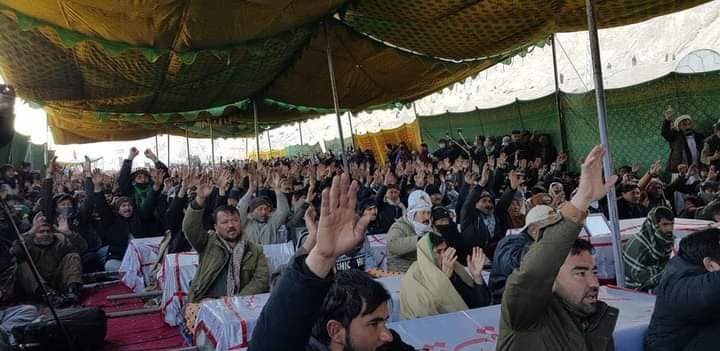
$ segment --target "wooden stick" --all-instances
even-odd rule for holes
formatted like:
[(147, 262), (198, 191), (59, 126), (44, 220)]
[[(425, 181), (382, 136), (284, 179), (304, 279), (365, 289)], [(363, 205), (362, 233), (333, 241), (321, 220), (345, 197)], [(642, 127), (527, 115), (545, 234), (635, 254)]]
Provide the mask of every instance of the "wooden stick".
[(107, 318), (117, 318), (131, 316), (139, 315), (148, 314), (159, 312), (163, 309), (159, 305), (158, 307), (154, 307), (138, 309), (130, 310), (126, 311), (110, 312), (106, 313)]
[(136, 293), (125, 294), (111, 295), (107, 296), (107, 300), (113, 301), (116, 300), (130, 299), (139, 298), (151, 298), (158, 297), (162, 295), (162, 291), (157, 290), (155, 291), (144, 292)]
[(87, 289), (100, 288), (108, 286), (117, 284), (121, 282), (121, 280), (111, 280), (113, 281), (98, 282), (96, 283), (86, 284), (82, 286), (82, 289)]

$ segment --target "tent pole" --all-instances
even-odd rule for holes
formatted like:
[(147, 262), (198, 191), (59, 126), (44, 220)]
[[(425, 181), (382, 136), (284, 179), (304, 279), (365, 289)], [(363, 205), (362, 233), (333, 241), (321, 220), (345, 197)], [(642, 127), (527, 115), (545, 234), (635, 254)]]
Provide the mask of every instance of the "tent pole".
[(245, 158), (248, 159), (249, 157), (249, 140), (248, 138), (244, 138), (245, 140)]
[(44, 164), (47, 168), (49, 156), (49, 138), (50, 140), (49, 133), (49, 124), (47, 118), (47, 113), (46, 116), (46, 142), (44, 148)]
[(256, 160), (259, 164), (260, 160), (260, 146), (259, 142), (258, 125), (258, 118), (257, 105), (255, 100), (253, 100), (253, 107), (254, 123), (254, 127), (256, 143)]
[(167, 137), (167, 151), (168, 155), (167, 160), (167, 165), (169, 168), (170, 164), (170, 135), (168, 132)]
[(267, 136), (268, 144), (270, 155), (273, 153), (271, 153), (272, 149), (270, 137), (270, 129), (268, 129), (267, 132)]
[(302, 127), (302, 122), (298, 122), (298, 126), (300, 141), (300, 142), (301, 147), (304, 143), (303, 144)]
[(208, 120), (210, 133), (211, 151), (211, 164), (213, 168), (215, 167), (215, 163), (214, 140), (214, 134), (212, 122), (211, 120)]
[(187, 155), (188, 167), (192, 166), (191, 165), (190, 147), (189, 140), (189, 134), (187, 128), (186, 130), (186, 149)]
[(351, 138), (353, 150), (356, 150), (355, 141), (353, 136), (355, 135), (354, 130), (352, 122), (352, 112), (348, 111), (348, 118), (351, 135)]
[(551, 36), (553, 67), (555, 86), (555, 96), (556, 108), (559, 126), (561, 141), (562, 150), (564, 153), (568, 153), (567, 138), (567, 133), (565, 125), (564, 116), (562, 112), (562, 108), (560, 95), (561, 93), (559, 85), (559, 79), (557, 62), (556, 47), (556, 34), (552, 34)]
[(349, 174), (349, 170), (347, 158), (346, 156), (344, 139), (341, 121), (341, 116), (340, 111), (338, 94), (334, 72), (334, 68), (328, 28), (329, 24), (328, 23), (329, 19), (324, 20), (324, 32), (326, 43), (326, 50), (328, 65), (330, 82), (332, 91), (333, 102), (337, 120), (340, 141), (341, 149), (341, 155), (343, 164), (344, 172)]
[[(586, 8), (589, 30), (588, 28), (593, 70), (593, 76), (595, 85), (596, 101), (601, 142), (605, 149), (605, 153), (603, 159), (603, 167), (605, 179), (607, 179), (614, 174), (611, 162), (611, 153), (608, 135), (608, 130), (603, 79), (602, 68), (599, 45), (598, 32), (595, 15), (593, 9), (592, 0), (586, 0)], [(619, 224), (619, 219), (615, 192), (611, 191), (607, 193), (610, 227), (613, 232), (611, 237), (612, 241), (614, 263), (616, 282), (617, 286), (621, 287), (625, 287), (625, 276), (621, 248), (621, 240)]]
[(156, 133), (155, 140), (155, 155), (159, 157), (159, 145), (158, 136)]

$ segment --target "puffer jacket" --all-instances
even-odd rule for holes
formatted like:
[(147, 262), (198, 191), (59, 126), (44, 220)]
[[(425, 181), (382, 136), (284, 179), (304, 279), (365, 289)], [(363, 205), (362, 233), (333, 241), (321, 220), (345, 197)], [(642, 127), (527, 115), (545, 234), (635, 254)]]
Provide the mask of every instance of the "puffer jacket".
[(417, 259), (416, 246), (418, 240), (420, 236), (416, 235), (415, 231), (411, 223), (409, 223), (405, 217), (400, 217), (389, 229), (387, 238), (388, 260), (388, 270), (392, 272), (406, 272), (412, 264)]

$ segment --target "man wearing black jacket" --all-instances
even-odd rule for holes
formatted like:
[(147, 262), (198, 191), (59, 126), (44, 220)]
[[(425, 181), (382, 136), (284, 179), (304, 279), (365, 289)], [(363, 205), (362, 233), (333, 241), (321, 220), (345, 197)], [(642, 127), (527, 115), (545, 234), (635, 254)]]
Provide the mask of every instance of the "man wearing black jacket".
[(362, 240), (370, 219), (367, 215), (356, 222), (355, 213), (358, 185), (344, 175), (334, 177), (331, 189), (324, 190), (322, 194), (321, 211), (316, 244), (308, 255), (297, 257), (286, 270), (275, 287), (257, 322), (249, 347), (250, 351), (299, 350), (325, 351), (360, 350), (414, 350), (411, 346), (404, 344), (396, 333), (387, 328), (386, 322), (390, 314), (389, 302), (390, 296), (381, 285), (362, 272), (339, 273), (335, 278), (331, 273), (338, 256), (352, 250)]

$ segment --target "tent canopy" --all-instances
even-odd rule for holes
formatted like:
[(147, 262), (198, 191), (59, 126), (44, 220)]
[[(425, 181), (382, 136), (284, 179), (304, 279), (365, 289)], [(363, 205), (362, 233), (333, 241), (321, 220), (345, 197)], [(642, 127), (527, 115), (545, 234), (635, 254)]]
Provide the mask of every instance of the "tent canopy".
[[(22, 97), (45, 107), (57, 144), (136, 139), (164, 133), (207, 137), (210, 123), (217, 137), (253, 135), (252, 101), (257, 101), (260, 125), (274, 126), (330, 112), (333, 106), (325, 49), (328, 38), (332, 49), (340, 106), (354, 111), (413, 101), (532, 48), (553, 32), (583, 30), (586, 26), (584, 0), (563, 1), (474, 1), (400, 0), (248, 1), (226, 0), (205, 1), (157, 0), (120, 1), (110, 0), (0, 0), (0, 72)], [(702, 0), (603, 0), (596, 5), (601, 27), (608, 27), (633, 23), (701, 4)], [(328, 36), (323, 33), (323, 22), (328, 24)]]

